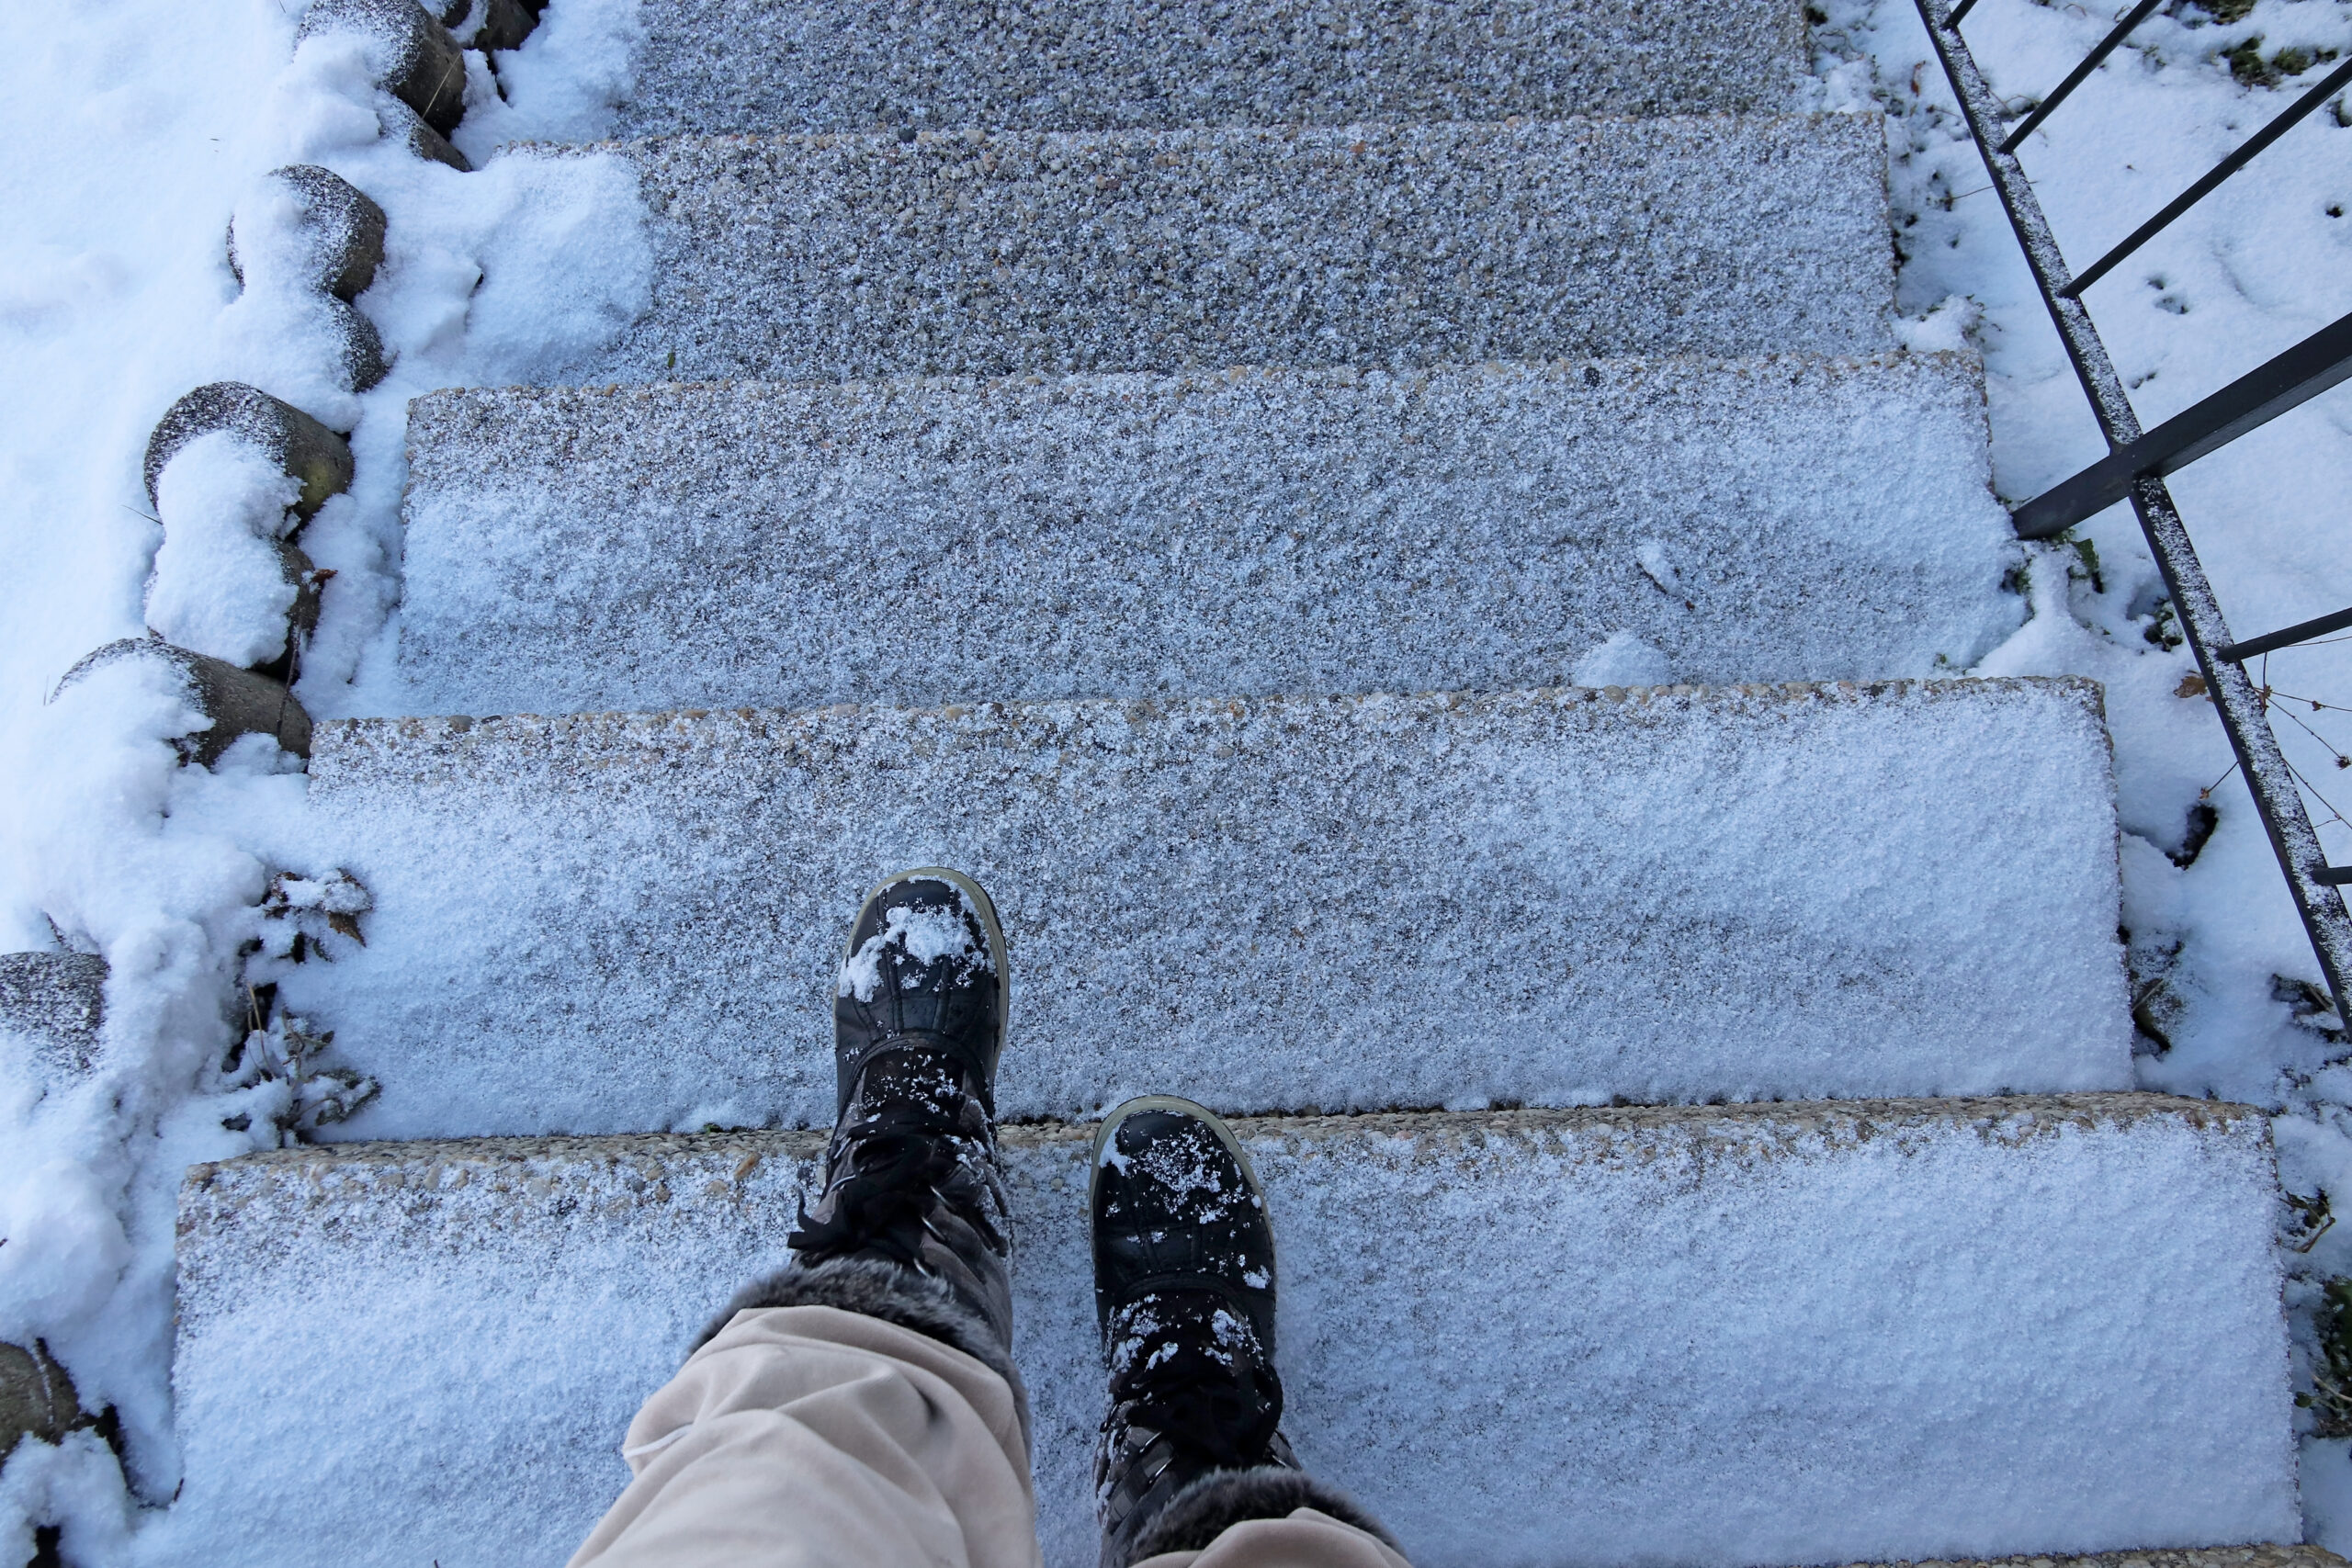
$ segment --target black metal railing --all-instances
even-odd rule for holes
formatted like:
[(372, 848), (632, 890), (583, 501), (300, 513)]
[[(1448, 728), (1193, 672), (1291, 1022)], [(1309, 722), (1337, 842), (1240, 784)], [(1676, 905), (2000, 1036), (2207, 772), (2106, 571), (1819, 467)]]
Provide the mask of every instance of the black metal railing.
[(2340, 320), (2151, 431), (2143, 431), (2082, 299), (2083, 293), (2352, 80), (2352, 59), (2340, 65), (2079, 275), (2070, 271), (2015, 152), (2162, 1), (2139, 0), (2081, 62), (2013, 128), (1960, 33), (1960, 23), (1977, 0), (1915, 0), (2057, 332), (2109, 447), (2109, 456), (2014, 510), (2020, 537), (2049, 538), (2122, 499), (2131, 502), (2288, 883), (2342, 1020), (2352, 1025), (2352, 922), (2338, 887), (2352, 883), (2352, 867), (2329, 867), (2303, 802), (2300, 784), (2270, 726), (2265, 693), (2245, 671), (2245, 660), (2352, 626), (2352, 609), (2240, 641), (2233, 639), (2164, 479), (2352, 376), (2352, 315)]

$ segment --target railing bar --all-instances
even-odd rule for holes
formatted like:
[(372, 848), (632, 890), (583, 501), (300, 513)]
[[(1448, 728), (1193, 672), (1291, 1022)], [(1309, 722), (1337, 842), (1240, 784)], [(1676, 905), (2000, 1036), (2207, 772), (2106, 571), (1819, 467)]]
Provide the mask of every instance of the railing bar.
[(2105, 38), (1999, 146), (2002, 152), (2012, 152), (2114, 51), (2135, 28), (2157, 8), (2163, 0), (2141, 0)]
[(2047, 538), (2125, 498), (2135, 477), (2169, 475), (2352, 377), (2352, 314), (2347, 314), (2169, 420), (2016, 509), (2013, 519), (2020, 538)]
[(1955, 29), (1977, 0), (1960, 0), (1959, 4), (1951, 10), (1946, 18), (1944, 25)]
[(2164, 481), (2152, 476), (2134, 482), (2132, 502), (2186, 637), (2193, 649), (2255, 805), (2339, 1011), (2352, 998), (2352, 922), (2338, 887), (2320, 879), (2327, 863), (2295, 779), (2268, 720), (2262, 698), (2243, 662), (2222, 662), (2211, 650), (2230, 644), (2225, 623)]
[[(2323, 973), (2342, 1016), (2352, 1020), (2352, 918), (2337, 887), (2320, 879), (2327, 865), (2299, 790), (2245, 667), (2215, 660), (2211, 651), (2232, 642), (2217, 601), (2163, 479), (2150, 476), (2134, 481), (2130, 498), (2188, 642), (2193, 650)], [(1915, 2), (2087, 400), (2111, 447), (2128, 446), (2143, 431), (2098, 334), (2080, 301), (2064, 290), (2066, 269), (2041, 207), (2014, 154), (2001, 152), (1993, 137), (2001, 118), (1998, 105), (1962, 37), (1946, 24), (1940, 0)]]
[(2323, 885), (2340, 888), (2352, 884), (2352, 866), (2328, 866), (2316, 873), (2316, 880)]
[(1939, 25), (1933, 16), (1941, 0), (1914, 0), (1928, 21), (1930, 40), (1960, 101), (1961, 107), (2064, 345), (2110, 448), (2127, 445), (2142, 434), (2137, 416), (2083, 305), (2065, 288), (2070, 274), (2021, 166), (2013, 153), (2001, 152), (1992, 136), (2001, 118), (2001, 109), (1962, 39)]
[(2223, 182), (2352, 79), (2352, 58), (2347, 60), (2272, 120), (2133, 233), (2066, 286), (2063, 292), (2069, 297), (2076, 297)]
[(2229, 644), (2216, 650), (2214, 656), (2217, 660), (2235, 663), (2352, 627), (2352, 607), (2241, 642)]

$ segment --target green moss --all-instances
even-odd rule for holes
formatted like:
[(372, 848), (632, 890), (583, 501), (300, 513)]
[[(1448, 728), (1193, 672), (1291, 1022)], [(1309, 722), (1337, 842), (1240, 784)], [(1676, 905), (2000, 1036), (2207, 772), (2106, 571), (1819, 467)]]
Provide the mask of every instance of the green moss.
[(2324, 1438), (2352, 1435), (2352, 1280), (2340, 1276), (2329, 1279), (2323, 1288), (2323, 1298), (2312, 1318), (2319, 1356), (2312, 1370), (2313, 1391), (2296, 1395), (2296, 1403), (2314, 1414), (2314, 1434)]
[(2191, 0), (2198, 8), (2203, 10), (2216, 22), (2226, 25), (2242, 19), (2253, 10), (2256, 0)]
[(2255, 34), (2231, 49), (2220, 51), (2219, 58), (2228, 62), (2231, 73), (2235, 80), (2247, 86), (2270, 86), (2278, 80), (2278, 72), (2260, 57), (2261, 36)]

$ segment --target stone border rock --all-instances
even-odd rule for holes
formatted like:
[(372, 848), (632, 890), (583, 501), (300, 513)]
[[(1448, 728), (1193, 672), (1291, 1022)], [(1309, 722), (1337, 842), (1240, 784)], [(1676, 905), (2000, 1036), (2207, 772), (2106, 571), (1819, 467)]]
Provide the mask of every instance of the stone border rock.
[[(267, 177), (286, 189), (302, 213), (308, 245), (302, 287), (318, 296), (342, 338), (345, 379), (356, 393), (371, 389), (389, 374), (390, 364), (379, 333), (372, 321), (351, 302), (371, 284), (383, 257), (388, 219), (378, 204), (331, 170), (317, 165), (299, 164), (278, 168)], [(227, 263), (242, 287), (245, 281), (233, 218), (227, 240)]]
[(0, 953), (0, 1029), (29, 1036), (45, 1068), (62, 1079), (78, 1076), (94, 1066), (99, 1045), (107, 964), (99, 955), (64, 952)]
[[(464, 172), (471, 167), (447, 139), (464, 117), (468, 47), (491, 51), (515, 48), (537, 26), (544, 0), (313, 0), (298, 25), (297, 41), (334, 33), (356, 34), (368, 41), (379, 86), (390, 96), (411, 151)], [(378, 328), (353, 303), (373, 282), (384, 256), (389, 220), (380, 205), (329, 168), (296, 164), (270, 173), (298, 206), (308, 243), (301, 286), (314, 291), (339, 330), (344, 380), (356, 393), (370, 390), (389, 375), (390, 360)], [(354, 459), (346, 439), (311, 415), (255, 387), (220, 381), (191, 390), (168, 409), (149, 437), (141, 472), (151, 504), (157, 502), (163, 468), (189, 440), (218, 431), (232, 431), (256, 446), (300, 484), (294, 535), (353, 479)], [(285, 580), (294, 590), (284, 654), (245, 673), (269, 684), (252, 686), (218, 660), (155, 642), (193, 676), (212, 727), (182, 751), (188, 760), (209, 763), (238, 732), (299, 737), (298, 754), (308, 756), (308, 720), (287, 690), (298, 673), (304, 635), (316, 627), (322, 577), (292, 535), (277, 544)], [(88, 669), (146, 645), (131, 639), (90, 654), (58, 683), (62, 691)], [(226, 240), (227, 262), (241, 286), (246, 281), (233, 218)], [(469, 42), (461, 43), (451, 28), (467, 28)]]
[(29, 1348), (0, 1342), (0, 1461), (4, 1461), (27, 1437), (55, 1444), (70, 1431), (101, 1425), (101, 1417), (84, 1412), (67, 1369), (54, 1359), (41, 1341), (35, 1338)]
[(307, 413), (252, 386), (226, 381), (209, 384), (184, 395), (168, 409), (152, 433), (143, 461), (143, 477), (151, 503), (156, 503), (163, 469), (183, 446), (198, 437), (222, 430), (234, 433), (263, 450), (302, 487), (293, 508), (300, 521), (308, 522), (330, 496), (346, 490), (352, 481), (355, 463), (346, 439)]
[(151, 660), (169, 667), (186, 682), (191, 700), (209, 721), (208, 727), (177, 739), (182, 762), (211, 766), (241, 735), (270, 734), (283, 749), (307, 761), (311, 753), (311, 721), (285, 682), (150, 637), (119, 639), (88, 654), (62, 676), (48, 699), (51, 703), (95, 671), (129, 659)]

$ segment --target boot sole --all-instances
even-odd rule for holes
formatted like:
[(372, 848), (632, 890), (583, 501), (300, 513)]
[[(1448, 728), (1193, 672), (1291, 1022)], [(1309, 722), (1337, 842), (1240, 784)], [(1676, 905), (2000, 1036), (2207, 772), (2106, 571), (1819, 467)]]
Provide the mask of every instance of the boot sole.
[(1266, 1202), (1265, 1190), (1249, 1157), (1222, 1118), (1205, 1107), (1185, 1098), (1168, 1095), (1147, 1095), (1124, 1101), (1106, 1115), (1093, 1141), (1090, 1164), (1088, 1199), (1090, 1221), (1093, 1213), (1104, 1151), (1125, 1120), (1145, 1111), (1164, 1111), (1190, 1117), (1205, 1124), (1239, 1167), (1250, 1190), (1257, 1195), (1268, 1225), (1269, 1258), (1276, 1282), (1280, 1278), (1278, 1252), (1272, 1236), (1271, 1208)]
[(867, 908), (891, 888), (912, 880), (933, 880), (945, 883), (956, 888), (982, 924), (990, 961), (1000, 980), (1001, 999), (993, 1057), (1001, 1061), (1007, 1035), (1011, 998), (1011, 979), (1008, 951), (991, 898), (976, 881), (965, 874), (947, 867), (927, 866), (909, 869), (885, 878), (866, 895), (851, 924), (851, 936), (845, 941), (842, 962), (845, 966), (856, 951), (855, 932)]

